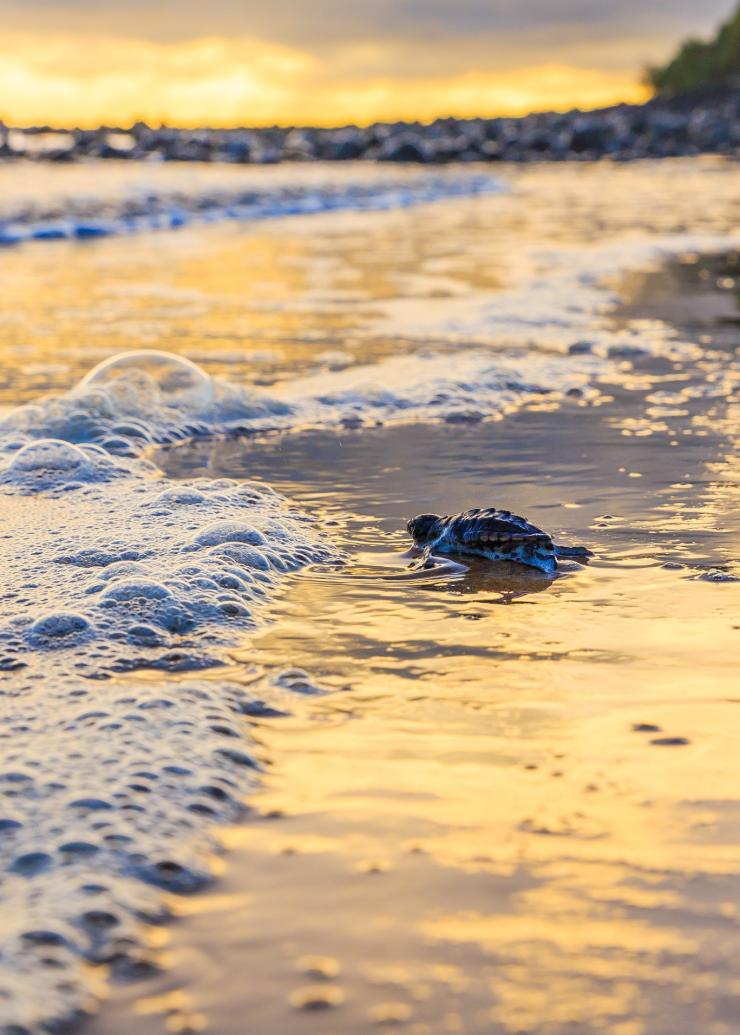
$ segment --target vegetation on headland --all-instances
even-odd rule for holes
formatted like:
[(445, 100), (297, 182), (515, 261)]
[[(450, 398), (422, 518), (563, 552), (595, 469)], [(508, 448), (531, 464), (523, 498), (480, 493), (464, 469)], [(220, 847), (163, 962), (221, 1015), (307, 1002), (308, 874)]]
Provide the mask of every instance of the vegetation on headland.
[(649, 68), (646, 73), (647, 80), (657, 93), (664, 96), (674, 96), (692, 92), (730, 88), (740, 84), (740, 3), (733, 14), (719, 29), (714, 39), (708, 41), (694, 40), (685, 41), (675, 56), (665, 66)]

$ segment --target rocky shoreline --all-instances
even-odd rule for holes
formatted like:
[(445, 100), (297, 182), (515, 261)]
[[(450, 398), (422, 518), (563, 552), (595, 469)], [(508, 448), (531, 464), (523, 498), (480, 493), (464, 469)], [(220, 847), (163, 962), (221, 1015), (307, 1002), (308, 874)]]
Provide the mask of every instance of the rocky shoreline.
[(92, 130), (53, 130), (48, 127), (12, 128), (0, 124), (0, 158), (63, 161), (93, 159), (193, 161), (265, 164), (287, 161), (336, 161), (359, 160), (437, 164), (465, 162), (594, 160), (604, 158), (624, 160), (698, 155), (705, 153), (733, 156), (740, 155), (740, 89), (708, 97), (670, 100), (654, 99), (643, 105), (619, 105), (596, 111), (533, 113), (520, 118), (440, 119), (432, 123), (380, 123), (367, 127), (348, 126), (337, 128), (283, 127), (191, 130), (168, 127), (153, 128), (141, 122), (127, 129), (104, 127)]

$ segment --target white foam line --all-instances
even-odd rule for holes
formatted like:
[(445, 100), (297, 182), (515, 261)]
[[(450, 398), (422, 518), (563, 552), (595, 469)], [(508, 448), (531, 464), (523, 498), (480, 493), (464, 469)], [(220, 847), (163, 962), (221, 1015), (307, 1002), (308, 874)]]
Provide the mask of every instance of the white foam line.
[[(594, 353), (604, 356), (626, 342), (627, 333), (608, 329), (608, 317), (619, 300), (614, 283), (621, 274), (657, 267), (666, 260), (686, 252), (717, 253), (740, 247), (740, 233), (721, 235), (698, 235), (680, 234), (649, 238), (639, 237), (602, 245), (531, 251), (529, 258), (548, 271), (518, 286), (488, 294), (475, 293), (456, 298), (397, 299), (384, 303), (384, 313), (365, 322), (364, 332), (379, 337), (390, 336), (423, 343), (478, 344), (502, 349), (518, 347), (565, 353), (577, 342), (589, 342)], [(659, 352), (673, 332), (665, 327), (649, 340), (641, 340), (642, 350)]]
[(179, 229), (190, 225), (227, 221), (250, 222), (339, 211), (384, 211), (407, 208), (455, 198), (497, 193), (504, 189), (502, 182), (487, 174), (466, 172), (449, 175), (432, 174), (427, 171), (412, 178), (374, 182), (331, 182), (307, 187), (293, 186), (259, 187), (250, 192), (251, 197), (245, 202), (245, 190), (217, 190), (176, 199), (166, 194), (150, 194), (145, 201), (149, 210), (146, 214), (126, 215), (126, 198), (107, 198), (104, 204), (106, 215), (97, 214), (102, 202), (96, 204), (94, 199), (77, 199), (73, 209), (89, 205), (89, 215), (72, 213), (63, 218), (0, 217), (0, 246), (11, 246), (37, 241), (78, 241), (143, 232)]

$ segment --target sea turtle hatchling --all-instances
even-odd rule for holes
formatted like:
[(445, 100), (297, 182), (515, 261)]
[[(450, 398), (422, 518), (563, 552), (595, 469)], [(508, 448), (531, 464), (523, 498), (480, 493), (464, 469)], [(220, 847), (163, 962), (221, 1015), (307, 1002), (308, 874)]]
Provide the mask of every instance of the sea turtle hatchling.
[(548, 534), (521, 517), (506, 510), (474, 508), (453, 516), (429, 514), (421, 514), (409, 520), (406, 527), (416, 547), (423, 551), (427, 559), (435, 554), (458, 555), (474, 555), (493, 561), (511, 561), (538, 569), (547, 574), (556, 573), (558, 558), (571, 558), (582, 561), (593, 555), (587, 548), (556, 545)]

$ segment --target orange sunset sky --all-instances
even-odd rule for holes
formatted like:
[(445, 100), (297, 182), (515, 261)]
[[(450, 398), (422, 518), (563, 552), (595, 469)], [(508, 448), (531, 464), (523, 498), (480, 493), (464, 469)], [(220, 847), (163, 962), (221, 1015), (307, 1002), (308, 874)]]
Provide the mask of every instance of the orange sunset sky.
[(659, 3), (631, 0), (355, 0), (131, 0), (0, 0), (0, 116), (6, 123), (68, 125), (128, 124), (138, 119), (184, 125), (336, 124), (401, 118), (429, 120), (437, 116), (518, 114), (537, 109), (587, 108), (646, 97), (640, 74), (647, 63), (663, 61), (686, 35), (708, 35), (730, 11), (731, 0), (663, 0)]

